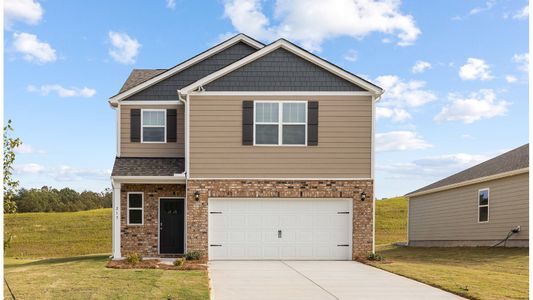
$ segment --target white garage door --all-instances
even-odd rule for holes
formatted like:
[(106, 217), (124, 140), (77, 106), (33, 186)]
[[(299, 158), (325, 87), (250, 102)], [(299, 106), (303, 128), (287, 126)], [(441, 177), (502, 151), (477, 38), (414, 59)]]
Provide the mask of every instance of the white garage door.
[(352, 251), (352, 199), (315, 199), (251, 198), (209, 198), (209, 257), (213, 260), (247, 259), (252, 260), (270, 259), (301, 260), (350, 260)]

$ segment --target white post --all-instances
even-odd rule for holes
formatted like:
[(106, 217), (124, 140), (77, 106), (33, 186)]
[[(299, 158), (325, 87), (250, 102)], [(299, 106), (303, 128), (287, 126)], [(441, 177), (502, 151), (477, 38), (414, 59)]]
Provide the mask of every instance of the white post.
[(121, 192), (120, 183), (113, 182), (113, 192), (112, 197), (113, 201), (112, 232), (112, 253), (113, 259), (121, 259), (121, 248), (120, 225), (121, 221), (120, 204)]

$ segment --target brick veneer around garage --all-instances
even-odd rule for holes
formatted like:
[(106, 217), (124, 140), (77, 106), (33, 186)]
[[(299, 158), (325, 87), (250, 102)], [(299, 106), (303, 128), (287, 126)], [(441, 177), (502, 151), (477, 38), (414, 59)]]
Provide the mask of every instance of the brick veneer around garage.
[[(187, 251), (200, 250), (207, 254), (208, 246), (208, 197), (228, 197), (273, 198), (353, 198), (353, 242), (352, 259), (359, 259), (364, 257), (373, 250), (373, 180), (314, 180), (300, 181), (250, 180), (188, 180), (187, 185), (187, 240)], [(197, 190), (201, 194), (198, 202), (190, 199), (195, 199), (194, 194)], [(360, 196), (363, 191), (367, 196), (365, 201), (361, 201)]]
[[(155, 257), (159, 256), (158, 251), (158, 203), (160, 197), (168, 197), (185, 198), (185, 185), (169, 184), (123, 184), (121, 188), (121, 250), (122, 256), (126, 256), (131, 253), (138, 253), (146, 257)], [(144, 218), (143, 225), (127, 225), (127, 192), (144, 192)]]

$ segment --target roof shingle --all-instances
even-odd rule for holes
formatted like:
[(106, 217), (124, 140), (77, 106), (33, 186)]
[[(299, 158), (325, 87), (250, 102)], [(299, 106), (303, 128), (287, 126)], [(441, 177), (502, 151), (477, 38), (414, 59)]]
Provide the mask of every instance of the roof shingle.
[(507, 152), (470, 168), (455, 174), (436, 182), (414, 191), (407, 194), (407, 196), (413, 194), (438, 188), (484, 177), (512, 171), (529, 167), (529, 144), (527, 144)]
[(121, 88), (119, 92), (120, 93), (130, 89), (135, 86), (152, 78), (168, 70), (164, 69), (133, 69), (129, 76)]
[(184, 172), (184, 158), (148, 158), (116, 157), (112, 172), (112, 176), (172, 176)]

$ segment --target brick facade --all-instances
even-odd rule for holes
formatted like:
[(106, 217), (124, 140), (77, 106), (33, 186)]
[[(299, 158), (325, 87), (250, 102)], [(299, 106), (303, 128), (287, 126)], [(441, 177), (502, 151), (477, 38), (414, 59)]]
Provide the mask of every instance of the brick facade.
[[(208, 246), (208, 232), (207, 228), (208, 218), (208, 197), (235, 197), (276, 198), (353, 198), (353, 248), (352, 259), (364, 258), (373, 248), (373, 180), (316, 180), (298, 181), (248, 180), (189, 180), (187, 184), (187, 199), (194, 199), (195, 192), (199, 192), (201, 198), (197, 201), (191, 200), (187, 201), (187, 250), (200, 250), (207, 254)], [(361, 201), (360, 196), (362, 192), (366, 193), (366, 201)]]
[[(185, 198), (185, 185), (169, 184), (123, 184), (121, 188), (121, 252), (122, 256), (126, 256), (130, 253), (138, 253), (146, 257), (155, 257), (159, 256), (158, 251), (158, 210), (160, 197), (168, 197)], [(144, 216), (143, 225), (127, 225), (127, 192), (144, 192)]]
[[(160, 184), (123, 184), (121, 192), (121, 250), (123, 257), (129, 253), (136, 252), (146, 256), (158, 256), (158, 198), (163, 197), (183, 197), (187, 194), (186, 208), (187, 214), (186, 218), (187, 228), (186, 245), (187, 251), (198, 250), (208, 253), (208, 197), (232, 197), (275, 198), (353, 198), (353, 248), (352, 259), (362, 258), (372, 251), (373, 245), (373, 180), (309, 180), (305, 181), (297, 180), (293, 181), (257, 180), (189, 180), (186, 189), (184, 185)], [(127, 192), (144, 192), (144, 225), (127, 225)], [(366, 193), (366, 201), (361, 201), (360, 196), (362, 192)], [(199, 201), (195, 200), (195, 192), (200, 192)]]

